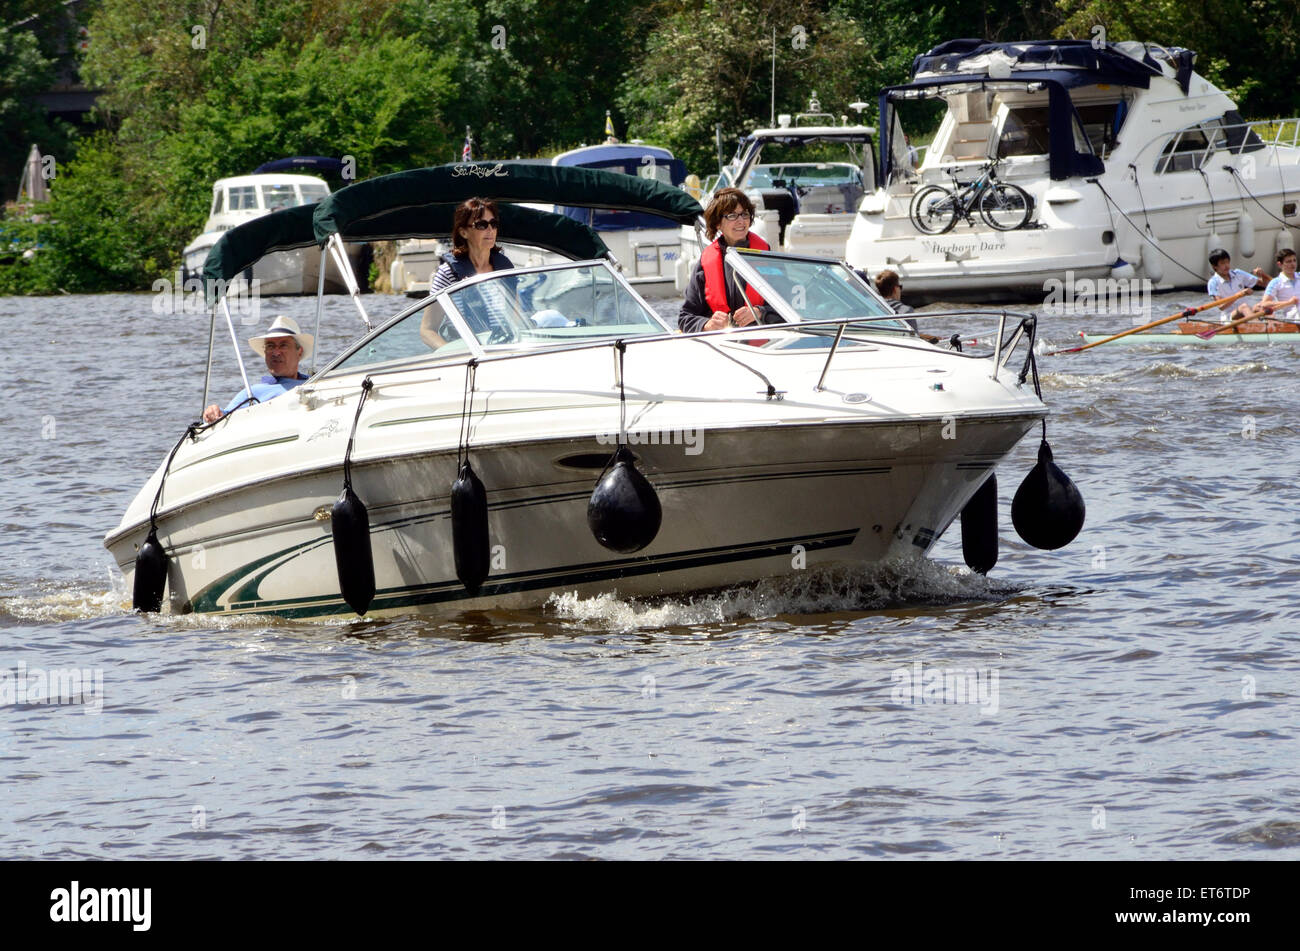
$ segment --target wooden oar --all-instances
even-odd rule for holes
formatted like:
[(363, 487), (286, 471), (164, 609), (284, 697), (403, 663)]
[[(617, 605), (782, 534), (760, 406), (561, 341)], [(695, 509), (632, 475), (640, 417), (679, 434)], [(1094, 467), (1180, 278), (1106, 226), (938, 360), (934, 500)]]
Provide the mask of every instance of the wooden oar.
[(1160, 319), (1119, 333), (1106, 338), (1076, 347), (1051, 351), (1046, 355), (1053, 355), (1078, 352), (1179, 319), (1189, 318), (1201, 312), (1214, 307), (1220, 307), (1232, 303), (1251, 292), (1247, 289), (1240, 291), (1229, 297), (1213, 300), (1197, 307), (1188, 308), (1169, 317)]
[(1262, 317), (1266, 317), (1281, 308), (1293, 306), (1296, 302), (1295, 297), (1284, 302), (1277, 302), (1261, 305), (1264, 314), (1252, 314), (1239, 318), (1221, 326), (1207, 331), (1199, 332), (1195, 335), (1202, 339), (1209, 339), (1217, 334), (1238, 326), (1248, 321)]

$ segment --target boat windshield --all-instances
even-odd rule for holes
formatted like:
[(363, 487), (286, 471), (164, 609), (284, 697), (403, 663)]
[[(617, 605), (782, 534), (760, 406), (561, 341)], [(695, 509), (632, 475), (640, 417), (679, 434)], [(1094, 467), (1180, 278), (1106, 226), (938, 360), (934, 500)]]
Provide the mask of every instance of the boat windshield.
[[(585, 263), (538, 269), (517, 269), (498, 272), (451, 287), (424, 306), (394, 320), (369, 336), (327, 372), (336, 373), (421, 362), (429, 357), (462, 359), (479, 352), (503, 352), (561, 346), (604, 338), (662, 334), (671, 331), (604, 264)], [(471, 334), (475, 341), (469, 346), (462, 334)]]
[[(728, 253), (728, 262), (735, 258), (734, 271), (754, 285), (756, 290), (789, 321), (793, 315), (796, 322), (826, 320), (850, 317), (891, 318), (852, 326), (855, 332), (913, 333), (910, 326), (895, 317), (890, 307), (869, 291), (860, 278), (841, 262), (737, 250)], [(834, 334), (835, 326), (820, 329)]]

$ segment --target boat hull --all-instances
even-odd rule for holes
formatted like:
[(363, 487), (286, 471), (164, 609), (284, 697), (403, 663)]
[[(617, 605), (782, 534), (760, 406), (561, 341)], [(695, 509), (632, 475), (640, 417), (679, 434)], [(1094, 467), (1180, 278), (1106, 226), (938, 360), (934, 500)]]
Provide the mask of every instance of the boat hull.
[[(612, 448), (597, 437), (472, 448), (471, 459), (488, 492), (492, 571), (474, 598), (455, 577), (449, 496), (456, 465), (454, 450), (353, 464), (353, 485), (369, 511), (377, 590), (369, 615), (538, 606), (558, 592), (652, 596), (730, 586), (834, 563), (864, 564), (929, 549), (994, 467), (1043, 413), (1031, 412), (958, 421), (944, 417), (893, 423), (788, 426), (711, 432), (693, 457), (682, 444), (632, 446), (661, 501), (664, 519), (658, 536), (643, 551), (623, 556), (600, 547), (587, 527), (587, 501)], [(200, 500), (160, 519), (159, 536), (170, 558), (166, 606), (175, 613), (263, 613), (299, 617), (353, 614), (340, 595), (328, 513), (343, 484), (340, 466), (282, 477)], [(148, 532), (147, 522), (106, 540), (130, 587), (136, 551)]]

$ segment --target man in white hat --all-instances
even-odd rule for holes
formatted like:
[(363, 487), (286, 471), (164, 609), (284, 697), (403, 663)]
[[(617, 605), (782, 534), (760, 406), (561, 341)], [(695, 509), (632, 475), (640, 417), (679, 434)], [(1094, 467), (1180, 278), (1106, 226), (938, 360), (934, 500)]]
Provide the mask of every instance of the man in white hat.
[[(249, 339), (249, 344), (264, 359), (269, 372), (256, 383), (251, 384), (252, 396), (259, 402), (265, 402), (292, 389), (309, 378), (298, 370), (300, 361), (311, 357), (314, 341), (313, 335), (301, 332), (295, 319), (282, 315), (276, 317), (267, 331)], [(223, 410), (215, 403), (205, 409), (203, 416), (204, 422), (214, 422), (251, 401), (248, 390), (241, 390)]]

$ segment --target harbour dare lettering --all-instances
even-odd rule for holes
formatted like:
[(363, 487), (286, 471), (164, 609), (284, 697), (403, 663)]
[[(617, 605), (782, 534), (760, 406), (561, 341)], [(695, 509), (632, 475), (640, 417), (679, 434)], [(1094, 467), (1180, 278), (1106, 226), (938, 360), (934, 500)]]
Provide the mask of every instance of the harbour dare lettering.
[(891, 692), (891, 700), (898, 704), (979, 704), (983, 713), (996, 715), (999, 705), (998, 671), (994, 669), (954, 669), (927, 667), (919, 660), (909, 667), (902, 667), (893, 671), (891, 678), (895, 685)]
[(104, 695), (103, 686), (103, 669), (56, 668), (47, 670), (37, 667), (28, 668), (24, 661), (20, 661), (14, 670), (0, 669), (0, 705), (54, 704), (67, 705), (81, 704), (86, 715), (97, 715), (102, 712)]
[(458, 177), (471, 176), (483, 178), (490, 177), (508, 177), (508, 173), (501, 163), (494, 166), (490, 166), (465, 164), (455, 165), (452, 170), (452, 177)]
[(50, 893), (51, 902), (50, 920), (56, 922), (131, 922), (134, 931), (148, 931), (151, 926), (151, 888), (81, 888), (78, 881), (73, 880), (69, 889), (57, 888)]
[(1006, 244), (1005, 239), (1000, 240), (993, 237), (946, 242), (922, 239), (921, 243), (924, 249), (934, 255), (972, 253), (978, 251), (985, 251), (1006, 250)]
[[(703, 432), (697, 428), (692, 429), (666, 430), (628, 431), (625, 436), (625, 442), (629, 445), (684, 445), (684, 454), (693, 456), (701, 454), (703, 450), (702, 441)], [(596, 436), (597, 443), (604, 445), (617, 445), (619, 441), (618, 433), (603, 433)]]

